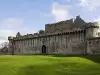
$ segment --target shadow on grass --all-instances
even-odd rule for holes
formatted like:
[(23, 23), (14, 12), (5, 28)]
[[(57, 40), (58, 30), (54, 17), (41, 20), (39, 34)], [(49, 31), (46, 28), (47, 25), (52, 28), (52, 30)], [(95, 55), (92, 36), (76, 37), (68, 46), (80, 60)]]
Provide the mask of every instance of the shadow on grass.
[(100, 63), (100, 56), (81, 56), (81, 57), (92, 61), (96, 63)]
[(100, 55), (51, 55), (54, 57), (78, 57), (87, 59), (92, 61), (96, 63), (100, 63)]
[[(66, 75), (67, 73), (68, 72), (64, 72), (63, 68), (59, 68), (61, 69), (57, 68), (57, 65), (52, 65), (54, 64), (50, 65), (32, 65), (25, 67), (21, 68), (17, 75)], [(63, 66), (62, 65), (62, 67), (63, 67)]]
[(88, 65), (84, 65), (73, 63), (59, 63), (57, 64), (40, 65), (32, 65), (21, 68), (17, 73), (17, 75), (93, 75), (98, 73), (98, 75), (100, 74), (99, 68), (100, 70), (100, 68), (94, 66)]

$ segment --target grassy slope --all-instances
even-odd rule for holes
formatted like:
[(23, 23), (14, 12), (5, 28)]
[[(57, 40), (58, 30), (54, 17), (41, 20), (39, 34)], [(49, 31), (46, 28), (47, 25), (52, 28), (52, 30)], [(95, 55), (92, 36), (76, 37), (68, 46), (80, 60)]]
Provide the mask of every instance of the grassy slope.
[(48, 56), (0, 56), (0, 75), (100, 75), (100, 56), (96, 56), (92, 57), (94, 56), (80, 57), (64, 57)]

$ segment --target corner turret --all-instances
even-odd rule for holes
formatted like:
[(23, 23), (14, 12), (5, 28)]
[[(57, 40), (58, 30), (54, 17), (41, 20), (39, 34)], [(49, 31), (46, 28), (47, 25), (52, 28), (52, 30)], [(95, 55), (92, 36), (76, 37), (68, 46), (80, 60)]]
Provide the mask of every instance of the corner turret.
[(9, 35), (8, 40), (13, 40), (14, 37), (10, 36)]
[(19, 31), (16, 35), (16, 37), (20, 37), (21, 35)]
[(98, 37), (98, 32), (99, 26), (98, 22), (92, 22), (94, 23), (89, 22), (91, 23), (87, 23), (86, 32), (87, 33), (86, 36), (88, 38), (94, 37)]

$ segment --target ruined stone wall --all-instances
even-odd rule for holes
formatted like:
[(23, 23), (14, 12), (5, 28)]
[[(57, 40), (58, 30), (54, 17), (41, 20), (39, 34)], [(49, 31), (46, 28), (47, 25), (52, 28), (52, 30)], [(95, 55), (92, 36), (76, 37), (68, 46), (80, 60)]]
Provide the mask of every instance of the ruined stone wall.
[(70, 34), (72, 33), (66, 34), (61, 34), (53, 36), (47, 37), (48, 40), (46, 41), (47, 45), (46, 43), (47, 49), (49, 54), (54, 54), (52, 53), (56, 54), (54, 53), (59, 54), (84, 54), (86, 49), (86, 44), (85, 43), (86, 39), (85, 41), (85, 36), (84, 32), (76, 32), (78, 33)]
[(89, 54), (96, 55), (100, 54), (100, 37), (94, 37), (96, 38), (91, 38), (87, 40), (87, 53)]
[(35, 38), (31, 39), (19, 40), (15, 41), (15, 45), (14, 52), (16, 54), (34, 54), (41, 53), (41, 48), (42, 42), (42, 38)]
[[(69, 37), (69, 42), (67, 43), (69, 43), (71, 47), (70, 46), (72, 53), (73, 54), (84, 54), (86, 49), (85, 47), (86, 47), (85, 43), (86, 39), (85, 41), (85, 36), (84, 32), (80, 32), (80, 33), (75, 34), (77, 35), (71, 35), (70, 39)], [(71, 42), (70, 43), (70, 41), (71, 41)]]
[[(87, 23), (83, 20), (79, 17), (81, 16), (78, 16), (74, 19), (72, 19), (68, 20), (55, 23), (51, 24), (49, 24), (45, 25), (45, 32), (42, 34), (37, 33), (24, 35), (23, 36), (18, 32), (16, 36), (17, 37), (8, 37), (8, 41), (9, 40), (11, 46), (10, 46), (9, 50), (11, 53), (18, 54), (37, 54), (42, 53), (42, 47), (45, 46), (46, 48), (46, 53), (49, 54), (56, 54), (54, 53), (59, 54), (83, 54), (87, 52), (89, 54), (99, 54), (100, 52), (99, 53), (100, 45), (99, 47), (100, 43), (97, 41), (100, 41), (100, 37), (98, 37), (98, 29), (99, 27), (97, 23)], [(90, 39), (91, 37), (93, 39)], [(87, 39), (88, 37), (89, 39)]]
[(14, 54), (38, 54), (42, 53), (42, 46), (45, 45), (46, 47), (46, 53), (49, 54), (84, 54), (85, 50), (85, 36), (84, 31), (80, 31), (78, 32), (62, 33), (51, 35), (44, 36), (40, 37), (35, 37), (28, 39), (26, 39), (14, 40), (15, 43), (13, 44), (14, 50)]
[(59, 32), (57, 33), (61, 32), (64, 32), (71, 31), (71, 29), (73, 26), (73, 19), (70, 19), (70, 20), (58, 22), (59, 23), (49, 24), (45, 25), (45, 32), (48, 33), (52, 33)]
[(8, 54), (13, 54), (13, 48), (14, 44), (13, 46), (13, 40), (11, 40), (10, 39), (9, 43), (8, 47), (9, 46), (8, 50)]

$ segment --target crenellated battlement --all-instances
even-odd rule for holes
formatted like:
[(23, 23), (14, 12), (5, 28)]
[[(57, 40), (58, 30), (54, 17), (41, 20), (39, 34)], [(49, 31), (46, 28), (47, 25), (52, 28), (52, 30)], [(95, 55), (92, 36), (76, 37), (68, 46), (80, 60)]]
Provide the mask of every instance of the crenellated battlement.
[[(40, 37), (51, 36), (61, 34), (65, 33), (63, 34), (69, 34), (67, 35), (73, 34), (73, 35), (77, 33), (84, 32), (86, 32), (87, 29), (92, 28), (99, 28), (99, 24), (96, 22), (91, 22), (87, 23), (83, 20), (79, 17), (81, 16), (76, 16), (76, 17), (74, 20), (73, 18), (69, 20), (59, 22), (50, 24), (46, 24), (45, 27), (45, 32), (41, 34), (42, 33), (37, 33), (31, 34), (21, 35), (19, 31), (16, 36), (17, 37), (8, 37), (8, 40), (14, 40), (12, 39), (16, 40), (23, 39), (36, 38)], [(87, 34), (88, 35), (90, 32)]]
[(89, 28), (99, 28), (99, 23), (97, 22), (91, 22), (87, 23), (85, 27), (86, 29)]
[(38, 32), (38, 33), (31, 34), (21, 35), (19, 31), (16, 35), (16, 37), (8, 37), (8, 39), (10, 43), (10, 50), (11, 50), (16, 54), (33, 54), (44, 53), (44, 51), (42, 51), (44, 46), (46, 47), (46, 51), (45, 52), (49, 54), (55, 53), (68, 54), (72, 54), (70, 55), (75, 54), (73, 55), (78, 54), (78, 55), (81, 54), (87, 54), (85, 53), (92, 54), (100, 54), (100, 33), (98, 31), (99, 26), (98, 22), (88, 22), (88, 23), (84, 21), (84, 20), (79, 17), (81, 16), (76, 16), (76, 18), (75, 19), (71, 19), (64, 21), (59, 22), (50, 24), (46, 24), (45, 27), (45, 31), (43, 31), (43, 33)]
[[(23, 40), (28, 39), (39, 38), (49, 36), (54, 36), (66, 34), (67, 35), (75, 35), (79, 33), (85, 33), (86, 31), (87, 30), (79, 29), (75, 29), (75, 30), (67, 32), (63, 32), (55, 33), (49, 33), (45, 34), (47, 33), (41, 34), (38, 33), (37, 35), (37, 33), (33, 34), (22, 35), (18, 37), (12, 37), (12, 40)], [(9, 40), (10, 40), (10, 39), (9, 38)]]
[(83, 28), (86, 24), (86, 22), (79, 17), (81, 16), (76, 16), (75, 20), (74, 18), (68, 20), (55, 23), (50, 24), (46, 24), (45, 27), (45, 31), (46, 33), (50, 33), (59, 32), (57, 33), (62, 32), (67, 32), (72, 31), (76, 28), (77, 29), (82, 28), (83, 30)]
[(10, 37), (9, 35), (8, 40), (13, 40), (15, 38), (11, 36)]
[[(47, 24), (45, 27), (45, 32), (41, 34), (40, 33), (36, 33), (32, 34), (21, 35), (19, 31), (16, 36), (16, 37), (9, 38), (11, 37), (7, 38), (10, 40), (11, 39), (17, 40), (18, 39), (24, 39), (35, 38), (49, 36), (61, 34), (65, 33), (70, 35), (70, 34), (74, 33), (73, 34), (79, 33), (83, 31), (84, 32), (85, 30), (85, 33), (87, 29), (90, 28), (99, 28), (98, 23), (96, 22), (92, 22), (86, 23), (78, 16), (77, 15), (76, 19), (73, 20), (73, 19), (68, 20), (55, 23), (51, 24)], [(78, 21), (82, 22), (81, 26), (79, 26), (77, 27), (78, 24), (78, 22), (76, 21)], [(73, 26), (75, 25), (76, 26), (76, 27)], [(76, 25), (74, 24), (77, 24), (77, 25)]]

